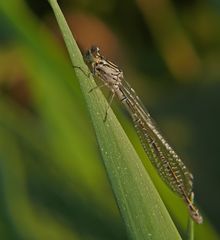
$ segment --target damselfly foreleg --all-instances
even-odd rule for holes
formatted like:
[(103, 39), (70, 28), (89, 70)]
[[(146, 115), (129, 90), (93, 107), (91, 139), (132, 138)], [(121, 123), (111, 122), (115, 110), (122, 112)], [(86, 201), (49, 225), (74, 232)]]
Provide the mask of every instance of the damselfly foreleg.
[(89, 70), (87, 73), (79, 66), (77, 66), (73, 65), (74, 70), (75, 69), (79, 69), (86, 77), (90, 78), (91, 74), (91, 73)]
[(95, 90), (100, 89), (105, 86), (107, 85), (105, 84), (100, 84), (102, 85), (98, 85), (90, 89), (89, 92), (90, 93)]

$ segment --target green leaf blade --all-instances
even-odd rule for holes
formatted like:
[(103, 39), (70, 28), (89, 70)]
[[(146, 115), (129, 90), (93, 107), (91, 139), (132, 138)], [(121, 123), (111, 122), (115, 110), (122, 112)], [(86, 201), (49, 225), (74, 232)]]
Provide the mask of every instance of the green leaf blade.
[[(106, 100), (99, 89), (89, 94), (89, 90), (96, 85), (94, 80), (86, 76), (80, 69), (76, 69), (76, 74), (79, 80), (91, 117), (94, 126), (97, 139), (102, 155), (105, 167), (121, 214), (124, 220), (129, 235), (131, 239), (181, 239), (181, 238), (166, 209), (160, 197), (152, 183), (141, 161), (118, 121), (112, 111), (109, 111), (107, 120), (104, 124), (103, 120), (107, 104)], [(53, 9), (64, 38), (73, 65), (82, 68), (84, 72), (88, 70), (84, 63), (82, 57), (78, 48), (67, 25), (59, 6), (55, 0), (49, 0)]]

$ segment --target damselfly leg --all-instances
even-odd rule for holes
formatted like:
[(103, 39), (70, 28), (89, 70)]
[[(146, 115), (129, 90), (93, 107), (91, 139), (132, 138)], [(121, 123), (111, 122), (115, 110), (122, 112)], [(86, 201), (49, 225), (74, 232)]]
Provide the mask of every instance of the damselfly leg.
[(105, 86), (107, 85), (105, 84), (100, 84), (102, 85), (98, 85), (94, 87), (89, 90), (89, 93), (93, 92), (95, 90), (100, 89)]
[[(103, 122), (106, 122), (107, 118), (108, 112), (113, 101), (115, 94), (116, 93), (111, 91), (110, 94), (109, 98), (108, 99), (108, 103), (107, 107), (105, 111), (105, 115), (103, 119)], [(104, 83), (100, 85), (98, 85), (94, 87), (89, 90), (89, 93), (93, 92), (95, 90), (100, 89), (104, 87), (107, 87), (107, 85), (108, 84)], [(84, 75), (89, 78), (91, 76), (91, 72), (90, 71), (87, 75), (85, 72), (81, 67), (77, 66), (73, 66), (73, 67), (78, 69), (84, 73), (82, 74), (86, 74)], [(94, 77), (96, 76), (93, 73)]]
[(109, 110), (115, 96), (115, 92), (113, 92), (111, 93), (110, 91), (110, 95), (108, 99), (108, 104), (105, 112), (105, 116), (103, 120), (105, 122), (106, 122), (108, 113)]
[(91, 73), (89, 70), (87, 73), (79, 66), (77, 66), (73, 65), (73, 68), (79, 69), (86, 77), (90, 78), (91, 74)]

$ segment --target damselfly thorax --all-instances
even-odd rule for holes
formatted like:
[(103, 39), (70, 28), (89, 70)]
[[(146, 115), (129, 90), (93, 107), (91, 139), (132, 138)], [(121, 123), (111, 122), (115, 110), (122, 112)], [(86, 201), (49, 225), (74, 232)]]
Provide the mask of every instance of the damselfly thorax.
[(123, 79), (123, 72), (115, 65), (109, 61), (104, 59), (99, 53), (97, 48), (92, 48), (87, 52), (86, 56), (86, 60), (90, 65), (91, 70), (94, 76), (100, 79), (103, 83), (105, 85), (113, 92), (117, 92), (119, 89)]
[(193, 194), (192, 190), (193, 182), (193, 176), (176, 153), (164, 138), (160, 132), (155, 122), (151, 117), (149, 113), (144, 106), (135, 92), (124, 79), (123, 72), (114, 64), (108, 60), (105, 59), (100, 53), (99, 48), (93, 47), (87, 51), (85, 58), (94, 76), (102, 81), (102, 85), (98, 86), (99, 87), (107, 86), (110, 90), (112, 94), (109, 100), (109, 104), (105, 114), (105, 121), (106, 119), (108, 110), (115, 95), (119, 99), (126, 108), (131, 116), (138, 135), (142, 144), (142, 145), (150, 160), (157, 170), (159, 174), (171, 189), (182, 197), (187, 205), (191, 216), (196, 223), (202, 223), (203, 219), (198, 210), (192, 202)]

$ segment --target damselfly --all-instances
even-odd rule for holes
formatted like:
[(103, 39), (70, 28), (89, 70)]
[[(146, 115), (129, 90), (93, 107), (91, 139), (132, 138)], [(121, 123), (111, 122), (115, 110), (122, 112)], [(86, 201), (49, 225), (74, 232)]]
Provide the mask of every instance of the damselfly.
[(110, 90), (112, 94), (105, 115), (106, 120), (108, 110), (114, 97), (117, 96), (120, 101), (126, 108), (131, 116), (141, 142), (144, 149), (152, 163), (156, 168), (159, 174), (162, 178), (172, 190), (181, 196), (188, 206), (189, 212), (194, 221), (198, 223), (202, 223), (203, 219), (198, 210), (193, 203), (192, 199), (193, 197), (192, 187), (193, 183), (193, 177), (179, 157), (160, 133), (153, 119), (143, 105), (136, 93), (124, 79), (123, 72), (114, 64), (102, 56), (98, 47), (93, 47), (87, 51), (85, 55), (85, 59), (94, 76), (101, 80), (103, 84), (97, 87), (107, 86)]

